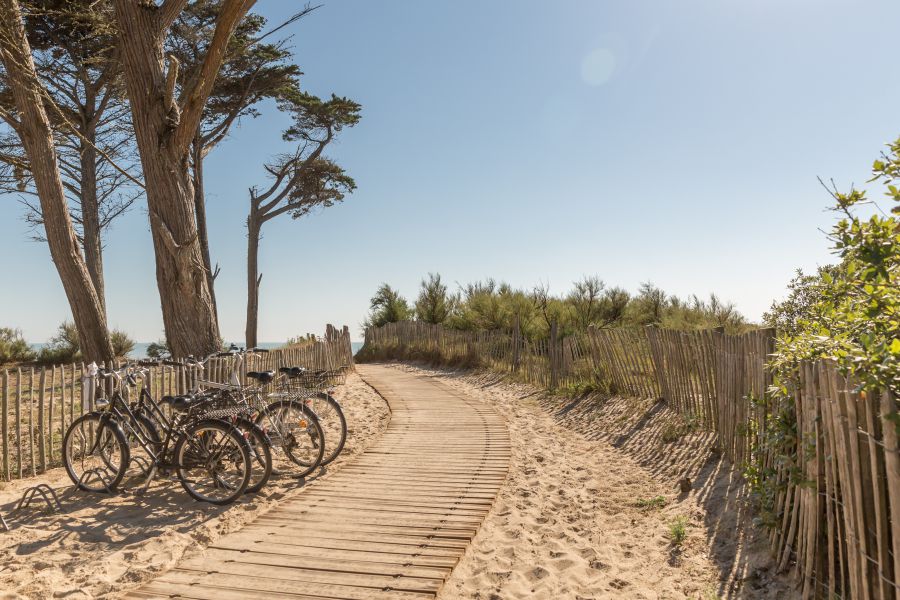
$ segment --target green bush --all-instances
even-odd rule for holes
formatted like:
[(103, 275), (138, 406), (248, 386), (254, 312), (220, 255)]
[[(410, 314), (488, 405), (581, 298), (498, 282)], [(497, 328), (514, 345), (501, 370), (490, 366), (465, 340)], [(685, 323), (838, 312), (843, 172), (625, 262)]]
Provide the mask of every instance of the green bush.
[(669, 525), (669, 536), (673, 545), (680, 546), (685, 541), (687, 534), (688, 519), (684, 516), (677, 516)]
[(52, 346), (48, 345), (43, 347), (36, 356), (36, 361), (42, 365), (55, 365), (71, 363), (79, 361), (81, 357), (79, 353), (73, 352), (71, 348), (56, 346)]
[(0, 329), (0, 364), (12, 362), (23, 362), (33, 360), (35, 355), (26, 341), (23, 336), (21, 330), (4, 327)]
[(302, 347), (310, 345), (316, 342), (317, 338), (315, 334), (308, 333), (308, 334), (295, 337), (288, 339), (283, 347), (287, 348), (290, 347)]
[(69, 363), (77, 361), (81, 359), (80, 348), (80, 343), (76, 327), (73, 322), (65, 321), (59, 325), (56, 335), (50, 339), (49, 343), (41, 349), (37, 357), (37, 361), (42, 364), (47, 365)]
[(388, 323), (397, 322), (411, 319), (414, 313), (404, 298), (388, 284), (383, 283), (378, 289), (370, 302), (370, 314), (364, 323), (364, 327), (379, 327)]
[(655, 497), (638, 499), (635, 504), (638, 508), (653, 509), (660, 509), (664, 508), (667, 504), (665, 497), (661, 496), (657, 496)]
[(423, 322), (443, 324), (449, 328), (470, 331), (513, 331), (517, 323), (523, 337), (530, 340), (547, 339), (553, 322), (558, 323), (560, 336), (564, 337), (583, 332), (590, 327), (601, 328), (627, 326), (636, 327), (653, 324), (672, 329), (691, 330), (724, 327), (727, 333), (742, 333), (753, 327), (736, 309), (733, 303), (723, 301), (713, 293), (706, 301), (695, 295), (685, 299), (670, 295), (651, 283), (642, 284), (637, 294), (633, 295), (619, 287), (608, 287), (598, 276), (586, 276), (574, 283), (571, 291), (565, 295), (553, 295), (545, 283), (528, 290), (514, 288), (510, 284), (488, 279), (460, 286), (458, 293), (450, 294), (438, 274), (430, 274), (421, 282), (420, 291), (413, 311), (398, 291), (385, 284), (378, 289), (371, 302), (371, 312), (363, 326), (370, 327), (415, 318)]
[(110, 335), (110, 340), (115, 357), (120, 358), (127, 357), (134, 349), (135, 343), (124, 331), (118, 330), (113, 330)]
[(773, 322), (786, 325), (780, 335), (770, 364), (775, 380), (761, 406), (770, 413), (763, 446), (778, 458), (773, 462), (781, 472), (779, 476), (772, 467), (747, 466), (746, 476), (756, 494), (763, 522), (776, 526), (779, 517), (775, 502), (783, 475), (800, 478), (802, 470), (796, 462), (797, 448), (803, 442), (798, 438), (793, 394), (799, 382), (799, 369), (802, 362), (828, 358), (836, 363), (841, 372), (856, 378), (862, 391), (888, 389), (900, 395), (900, 217), (900, 142), (898, 138), (873, 166), (873, 176), (869, 181), (884, 184), (885, 194), (896, 204), (888, 214), (868, 200), (864, 191), (852, 189), (848, 192), (829, 190), (840, 218), (829, 235), (839, 264), (821, 270), (814, 276), (801, 275), (792, 283), (789, 299), (774, 306), (767, 317)]
[(162, 339), (150, 344), (149, 345), (146, 352), (148, 358), (156, 360), (161, 359), (169, 355), (170, 353), (166, 339)]

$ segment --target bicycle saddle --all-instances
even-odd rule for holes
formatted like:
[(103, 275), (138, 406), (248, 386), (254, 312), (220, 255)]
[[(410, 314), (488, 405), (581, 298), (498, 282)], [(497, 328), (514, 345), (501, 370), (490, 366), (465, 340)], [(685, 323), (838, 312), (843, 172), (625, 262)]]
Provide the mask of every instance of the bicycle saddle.
[(255, 379), (262, 383), (269, 383), (274, 379), (275, 375), (275, 371), (267, 371), (261, 372), (251, 371), (246, 374), (249, 378)]
[(297, 377), (305, 373), (306, 369), (303, 367), (280, 367), (279, 371), (293, 378)]
[(163, 396), (160, 401), (164, 404), (168, 404), (172, 406), (173, 410), (181, 412), (185, 411), (192, 407), (199, 400), (191, 396), (182, 395), (180, 396)]

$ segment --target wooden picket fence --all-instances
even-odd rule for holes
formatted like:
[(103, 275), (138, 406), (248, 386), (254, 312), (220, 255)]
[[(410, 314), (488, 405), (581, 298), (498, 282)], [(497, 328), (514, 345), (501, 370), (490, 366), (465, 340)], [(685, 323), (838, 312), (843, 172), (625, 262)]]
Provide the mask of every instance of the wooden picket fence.
[[(90, 410), (97, 392), (85, 377), (87, 365), (80, 364), (7, 369), (0, 371), (0, 451), (2, 455), (0, 479), (7, 481), (36, 475), (61, 464), (63, 437), (67, 427), (79, 416)], [(285, 366), (305, 366), (312, 369), (333, 369), (353, 363), (349, 330), (345, 327), (339, 330), (329, 325), (324, 338), (302, 346), (277, 349), (251, 357), (242, 366), (241, 379), (245, 383), (247, 370), (267, 370)], [(198, 375), (197, 369), (159, 365), (151, 367), (149, 377), (142, 383), (150, 386), (156, 397), (188, 392)], [(203, 379), (228, 383), (234, 358), (223, 357), (210, 359), (203, 373)]]
[[(715, 433), (719, 449), (737, 469), (748, 469), (774, 492), (774, 525), (769, 531), (773, 554), (779, 570), (794, 570), (803, 598), (900, 599), (900, 465), (898, 399), (887, 391), (863, 390), (828, 361), (803, 363), (791, 405), (771, 406), (766, 393), (772, 382), (766, 359), (774, 351), (775, 330), (761, 329), (734, 337), (720, 330), (676, 331), (653, 328), (591, 329), (586, 333), (561, 339), (553, 326), (548, 340), (528, 341), (515, 329), (510, 333), (457, 331), (419, 322), (402, 322), (368, 330), (361, 355), (376, 358), (423, 359), (439, 363), (486, 367), (551, 390), (587, 381), (611, 393), (644, 398), (660, 398), (695, 426)], [(773, 427), (779, 427), (778, 411), (794, 411), (796, 434), (787, 433), (788, 447), (773, 448), (766, 442)]]

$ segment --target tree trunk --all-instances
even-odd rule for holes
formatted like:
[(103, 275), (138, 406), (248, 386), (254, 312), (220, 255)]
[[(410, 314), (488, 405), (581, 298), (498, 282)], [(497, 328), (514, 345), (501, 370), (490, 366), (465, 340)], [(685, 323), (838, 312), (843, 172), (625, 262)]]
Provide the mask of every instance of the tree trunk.
[(35, 69), (17, 0), (0, 0), (0, 54), (19, 117), (18, 132), (28, 157), (40, 201), (43, 220), (50, 253), (61, 279), (79, 335), (82, 354), (87, 360), (112, 361), (114, 357), (109, 338), (105, 314), (82, 255), (71, 219), (61, 179), (52, 131), (44, 106)]
[(126, 0), (116, 0), (115, 5), (118, 23), (124, 76), (130, 102), (136, 139), (143, 168), (151, 230), (156, 258), (156, 274), (167, 341), (174, 356), (201, 355), (215, 351), (220, 345), (219, 330), (199, 240), (194, 203), (194, 190), (189, 172), (189, 147), (175, 143), (179, 116), (167, 98), (163, 56), (164, 29), (156, 5)]
[[(80, 196), (83, 232), (83, 243), (86, 265), (102, 310), (106, 314), (102, 251), (101, 229), (99, 218), (99, 209), (96, 174), (96, 160), (97, 156), (94, 146), (83, 141), (80, 150), (80, 171), (81, 183)], [(95, 139), (93, 130), (87, 130), (85, 136), (93, 143)]]
[(261, 276), (258, 272), (258, 251), (262, 221), (257, 209), (251, 205), (251, 210), (247, 220), (248, 230), (247, 280), (248, 290), (245, 342), (247, 348), (257, 347), (258, 311), (258, 301)]
[(195, 138), (192, 147), (192, 176), (194, 191), (194, 206), (200, 244), (204, 267), (206, 271), (209, 290), (216, 319), (218, 321), (217, 305), (214, 284), (215, 274), (212, 269), (207, 227), (205, 203), (205, 191), (203, 177), (203, 150), (199, 138)]

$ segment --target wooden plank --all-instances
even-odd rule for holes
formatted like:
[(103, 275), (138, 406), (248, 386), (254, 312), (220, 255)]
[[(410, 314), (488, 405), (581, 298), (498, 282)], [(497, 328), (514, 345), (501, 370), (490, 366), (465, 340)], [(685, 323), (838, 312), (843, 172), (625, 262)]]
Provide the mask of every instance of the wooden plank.
[(351, 532), (344, 532), (344, 536), (312, 533), (308, 535), (285, 538), (281, 529), (256, 527), (258, 528), (247, 528), (221, 539), (212, 546), (217, 547), (247, 547), (251, 544), (262, 543), (301, 550), (308, 548), (339, 551), (370, 552), (391, 555), (411, 556), (422, 559), (445, 561), (449, 564), (455, 562), (459, 555), (458, 549), (465, 548), (466, 542), (443, 541), (441, 545), (437, 545), (426, 537), (404, 536), (387, 536), (355, 534)]
[(45, 406), (46, 368), (42, 366), (39, 377), (39, 382), (40, 388), (38, 396), (38, 416), (37, 435), (39, 447), (38, 451), (40, 471), (44, 472), (47, 468), (46, 445)]
[(208, 548), (202, 555), (182, 562), (178, 565), (179, 569), (222, 572), (236, 574), (254, 574), (254, 569), (269, 567), (280, 573), (282, 578), (321, 583), (369, 584), (380, 587), (388, 586), (399, 588), (396, 581), (401, 578), (410, 591), (436, 591), (442, 581), (450, 572), (450, 566), (422, 566), (374, 560), (361, 560), (356, 557), (336, 558), (289, 553), (282, 551), (270, 552), (277, 545), (269, 544), (254, 544), (246, 548), (233, 549), (218, 547)]
[(50, 464), (53, 464), (54, 460), (54, 436), (53, 432), (54, 428), (54, 424), (55, 406), (54, 401), (56, 385), (56, 373), (57, 369), (55, 365), (51, 369), (51, 376), (49, 400), (48, 417), (47, 430), (49, 435), (48, 446), (48, 455)]
[[(891, 531), (893, 563), (893, 581), (900, 581), (900, 442), (898, 442), (898, 430), (900, 430), (900, 419), (898, 419), (897, 400), (891, 393), (884, 391), (880, 400), (880, 410), (882, 422), (885, 457), (886, 485), (890, 514), (894, 517), (891, 521)], [(881, 567), (886, 571), (886, 564)]]
[[(292, 568), (288, 566), (241, 562), (204, 561), (197, 570), (179, 567), (159, 577), (156, 583), (200, 585), (244, 591), (248, 595), (256, 593), (299, 593), (330, 598), (376, 598), (381, 591), (397, 592), (434, 597), (444, 579), (418, 578), (321, 569)], [(290, 557), (263, 555), (270, 560), (283, 560), (287, 562)]]
[(127, 597), (134, 598), (204, 600), (266, 600), (270, 598), (289, 598), (293, 600), (421, 600), (434, 598), (434, 594), (427, 594), (393, 591), (377, 591), (366, 588), (360, 588), (333, 586), (329, 587), (317, 586), (314, 590), (305, 585), (300, 589), (289, 591), (278, 591), (249, 589), (245, 586), (236, 588), (225, 585), (217, 585), (213, 583), (179, 583), (157, 580), (138, 590), (130, 592)]
[(21, 369), (17, 367), (16, 374), (16, 393), (15, 414), (16, 436), (17, 475), (20, 480), (23, 476), (23, 459), (21, 425), (21, 405), (22, 401), (21, 396), (21, 382), (22, 378)]
[(454, 556), (422, 555), (415, 546), (401, 550), (385, 551), (383, 546), (378, 549), (355, 547), (334, 548), (321, 545), (305, 545), (271, 542), (264, 540), (255, 540), (239, 536), (229, 536), (224, 540), (213, 544), (211, 548), (249, 553), (260, 552), (285, 555), (307, 559), (318, 559), (330, 562), (345, 561), (393, 565), (397, 567), (422, 567), (444, 569), (447, 573), (455, 565), (458, 559)]
[(280, 525), (264, 524), (255, 522), (240, 530), (254, 536), (266, 534), (270, 534), (282, 536), (286, 533), (291, 533), (291, 529), (304, 535), (292, 535), (290, 539), (292, 544), (297, 540), (325, 538), (331, 540), (375, 542), (406, 545), (413, 544), (422, 548), (443, 549), (465, 549), (470, 538), (444, 534), (432, 531), (423, 532), (407, 531), (363, 530), (342, 528), (332, 523), (321, 524), (315, 527), (292, 528), (287, 525)]

